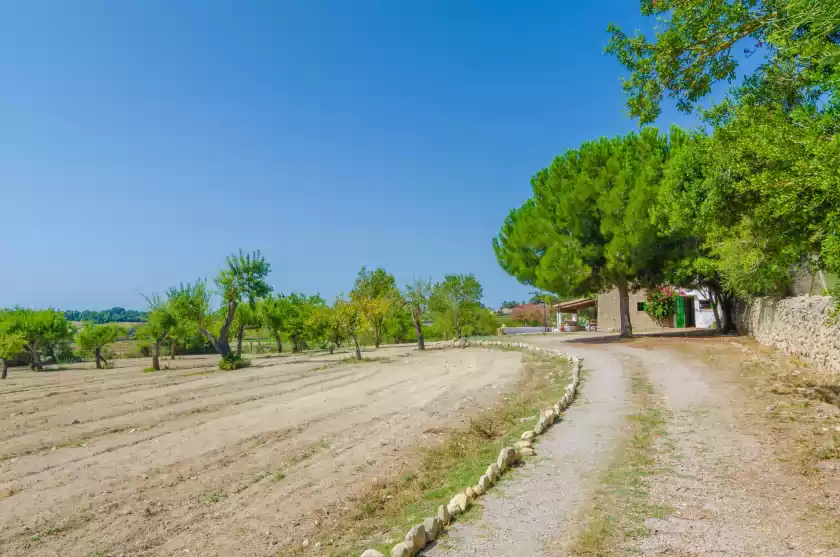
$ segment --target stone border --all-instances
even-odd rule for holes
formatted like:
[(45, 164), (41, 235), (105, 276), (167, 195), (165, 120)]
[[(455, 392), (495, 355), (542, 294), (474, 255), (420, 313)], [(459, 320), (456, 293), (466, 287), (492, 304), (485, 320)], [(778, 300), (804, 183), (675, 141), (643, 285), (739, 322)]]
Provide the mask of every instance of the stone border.
[[(559, 415), (569, 407), (573, 402), (578, 390), (582, 360), (567, 353), (522, 342), (511, 342), (491, 340), (472, 341), (475, 346), (497, 346), (510, 347), (567, 358), (572, 364), (572, 379), (565, 389), (565, 395), (553, 406), (543, 410), (536, 416), (534, 429), (523, 433), (520, 440), (511, 447), (506, 447), (501, 450), (495, 462), (489, 464), (485, 474), (480, 477), (477, 484), (456, 494), (447, 505), (440, 505), (436, 516), (426, 518), (422, 523), (414, 526), (407, 533), (404, 540), (393, 547), (390, 553), (391, 557), (414, 557), (429, 543), (435, 540), (445, 528), (449, 526), (454, 518), (466, 511), (475, 499), (485, 494), (502, 476), (515, 463), (523, 457), (536, 455), (533, 445), (535, 438), (545, 433), (555, 422)], [(462, 337), (452, 342), (440, 342), (427, 345), (428, 349), (463, 348), (472, 344)], [(360, 557), (385, 557), (379, 552), (373, 549), (366, 549)]]

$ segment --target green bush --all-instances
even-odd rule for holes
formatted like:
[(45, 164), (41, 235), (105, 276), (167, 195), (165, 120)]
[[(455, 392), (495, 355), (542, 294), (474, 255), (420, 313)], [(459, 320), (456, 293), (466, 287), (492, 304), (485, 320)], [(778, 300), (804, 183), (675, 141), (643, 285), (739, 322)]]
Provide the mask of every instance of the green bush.
[(244, 359), (235, 355), (231, 353), (227, 357), (223, 357), (219, 362), (219, 368), (222, 370), (230, 371), (247, 367), (251, 365), (250, 360)]
[(152, 373), (158, 371), (151, 367), (145, 367), (143, 370), (144, 373)]
[(665, 288), (658, 290), (648, 290), (645, 306), (645, 312), (658, 324), (662, 325), (675, 314), (677, 294), (669, 288)]

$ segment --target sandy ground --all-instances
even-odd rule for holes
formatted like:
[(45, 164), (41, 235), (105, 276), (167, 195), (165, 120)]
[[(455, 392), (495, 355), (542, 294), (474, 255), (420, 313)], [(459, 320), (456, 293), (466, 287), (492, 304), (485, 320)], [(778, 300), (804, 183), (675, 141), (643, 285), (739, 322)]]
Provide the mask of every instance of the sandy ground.
[[(538, 456), (482, 500), (483, 510), (478, 519), (457, 525), (430, 553), (436, 557), (492, 556), (569, 556), (568, 547), (583, 526), (589, 499), (602, 471), (610, 465), (615, 444), (621, 441), (622, 418), (635, 410), (629, 398), (627, 384), (631, 374), (641, 371), (652, 386), (658, 405), (667, 410), (667, 442), (658, 447), (656, 472), (649, 481), (649, 502), (672, 510), (664, 519), (648, 518), (645, 534), (605, 555), (697, 557), (839, 555), (835, 505), (827, 505), (836, 490), (837, 467), (826, 467), (827, 476), (802, 475), (790, 462), (790, 447), (799, 441), (775, 424), (762, 388), (744, 377), (744, 366), (761, 351), (763, 366), (791, 365), (789, 358), (744, 339), (712, 338), (640, 338), (624, 343), (600, 334), (528, 336), (526, 341), (556, 347), (584, 358), (585, 378), (581, 395), (560, 424), (551, 429), (537, 444)], [(817, 408), (823, 432), (840, 420), (836, 406)], [(824, 422), (828, 414), (834, 422)]]
[(140, 370), (143, 364), (109, 370), (78, 370), (37, 373), (13, 371), (0, 388), (3, 418), (0, 436), (0, 554), (36, 556), (143, 555), (274, 555), (303, 542), (320, 512), (353, 497), (377, 478), (399, 473), (400, 451), (419, 442), (433, 443), (442, 430), (463, 423), (471, 408), (487, 406), (518, 378), (522, 360), (520, 353), (479, 349), (414, 352), (406, 346), (377, 351), (389, 361), (334, 365), (337, 356), (299, 356), (257, 360), (253, 367), (233, 372), (214, 371), (215, 357), (176, 360), (178, 369), (146, 375)]

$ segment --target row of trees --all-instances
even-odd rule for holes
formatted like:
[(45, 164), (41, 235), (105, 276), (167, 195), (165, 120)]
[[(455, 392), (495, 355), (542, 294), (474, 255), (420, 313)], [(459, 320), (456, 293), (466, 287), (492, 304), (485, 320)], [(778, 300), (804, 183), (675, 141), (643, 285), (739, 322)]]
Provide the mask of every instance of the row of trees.
[(732, 305), (736, 297), (784, 293), (796, 268), (840, 273), (840, 55), (840, 13), (837, 3), (814, 0), (768, 0), (716, 2), (665, 0), (641, 3), (644, 15), (663, 18), (653, 41), (640, 34), (630, 37), (613, 25), (608, 49), (632, 72), (625, 84), (631, 114), (645, 123), (655, 120), (665, 95), (676, 99), (679, 109), (690, 112), (716, 81), (734, 79), (737, 62), (732, 46), (749, 41), (748, 50), (765, 55), (765, 62), (720, 104), (701, 113), (706, 129), (687, 132), (674, 128), (667, 135), (649, 128), (621, 137), (588, 142), (561, 155), (532, 178), (533, 197), (510, 213), (493, 245), (500, 265), (519, 280), (564, 296), (587, 295), (613, 287), (620, 293), (621, 334), (631, 335), (628, 290), (670, 284), (705, 290), (712, 300), (719, 331), (733, 330)]
[(62, 312), (50, 309), (36, 310), (17, 308), (12, 310), (0, 310), (0, 364), (2, 368), (0, 378), (6, 379), (10, 362), (17, 360), (18, 356), (24, 352), (28, 355), (31, 367), (39, 371), (44, 369), (44, 358), (59, 361), (68, 348), (67, 342), (74, 339), (81, 353), (94, 357), (97, 368), (101, 368), (104, 361), (103, 350), (106, 346), (116, 341), (126, 330), (115, 324), (99, 325), (89, 322), (77, 331)]
[[(492, 313), (481, 305), (482, 287), (474, 275), (447, 275), (438, 283), (420, 279), (400, 289), (394, 277), (381, 268), (370, 270), (362, 267), (348, 296), (341, 295), (330, 305), (320, 295), (276, 294), (266, 280), (271, 267), (259, 251), (247, 253), (241, 251), (229, 257), (212, 283), (202, 279), (169, 289), (164, 295), (149, 295), (145, 322), (134, 331), (138, 341), (149, 343), (153, 369), (158, 370), (165, 345), (173, 358), (178, 346), (185, 347), (198, 336), (221, 356), (223, 367), (235, 368), (246, 364), (242, 359), (243, 342), (248, 331), (258, 331), (273, 338), (278, 353), (284, 351), (284, 338), (289, 340), (293, 353), (314, 346), (332, 350), (352, 341), (356, 357), (362, 359), (361, 346), (368, 337), (377, 348), (386, 338), (396, 342), (414, 339), (423, 350), (427, 332), (456, 336), (494, 333), (499, 324)], [(127, 332), (118, 325), (87, 322), (77, 330), (61, 311), (17, 309), (0, 312), (0, 354), (5, 378), (9, 363), (25, 351), (33, 369), (43, 370), (45, 359), (58, 362), (72, 339), (81, 352), (95, 359), (97, 369), (107, 364), (105, 348)], [(222, 303), (214, 308), (214, 299)]]
[(69, 321), (86, 322), (90, 321), (97, 324), (110, 323), (130, 323), (147, 321), (147, 312), (119, 307), (113, 307), (109, 309), (96, 311), (88, 310), (67, 310), (63, 312), (65, 316)]

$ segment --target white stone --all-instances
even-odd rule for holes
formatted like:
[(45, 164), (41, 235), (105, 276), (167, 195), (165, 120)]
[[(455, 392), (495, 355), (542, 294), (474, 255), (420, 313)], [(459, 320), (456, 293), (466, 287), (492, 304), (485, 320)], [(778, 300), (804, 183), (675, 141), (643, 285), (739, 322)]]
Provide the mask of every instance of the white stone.
[(432, 517), (428, 517), (424, 519), (423, 526), (425, 531), (426, 541), (427, 544), (435, 540), (438, 536), (442, 528), (441, 524), (441, 520), (436, 516)]
[(544, 427), (542, 422), (538, 422), (535, 426), (533, 432), (536, 435), (540, 435), (544, 432)]
[(360, 555), (362, 556), (360, 557), (384, 557), (384, 555), (377, 551), (373, 549), (368, 549)]
[(491, 487), (492, 483), (491, 479), (486, 475), (482, 475), (479, 480), (478, 486), (483, 489), (484, 493), (485, 492)]
[(531, 448), (532, 446), (532, 440), (522, 440), (515, 443), (514, 444), (514, 448), (518, 449), (527, 448)]
[(451, 517), (448, 509), (446, 505), (441, 505), (438, 507), (437, 516), (440, 521), (442, 526), (446, 526), (449, 524)]
[(450, 520), (455, 517), (461, 514), (461, 510), (457, 503), (453, 499), (447, 506), (447, 512), (450, 516)]
[(452, 498), (451, 503), (455, 503), (462, 512), (466, 511), (470, 503), (470, 499), (466, 493), (459, 493)]
[(535, 435), (534, 431), (526, 431), (522, 433), (521, 438), (523, 440), (532, 439), (536, 436)]
[(405, 537), (405, 543), (412, 551), (412, 556), (424, 548), (426, 544), (426, 534), (424, 525), (420, 524), (413, 527), (409, 530)]
[(500, 477), (501, 473), (498, 464), (494, 463), (489, 465), (487, 469), (485, 474), (495, 483)]
[(413, 557), (413, 552), (406, 543), (402, 542), (393, 547), (391, 551), (391, 557)]
[(520, 454), (524, 457), (531, 456), (535, 456), (535, 452), (533, 448), (529, 448), (525, 447), (527, 448), (520, 449)]
[(479, 485), (478, 484), (470, 488), (475, 496), (478, 497), (482, 495), (487, 491)]

